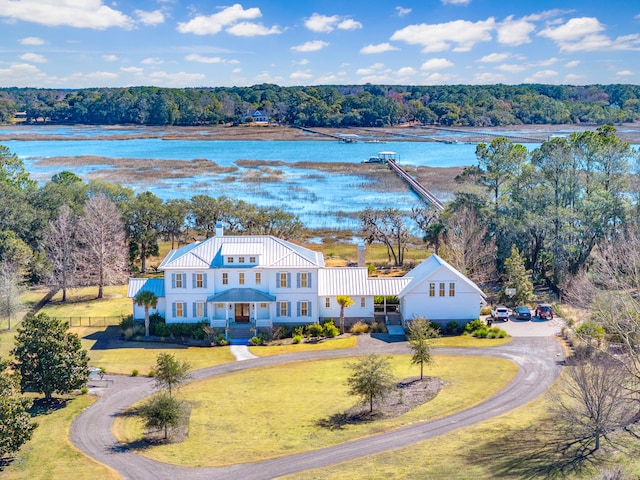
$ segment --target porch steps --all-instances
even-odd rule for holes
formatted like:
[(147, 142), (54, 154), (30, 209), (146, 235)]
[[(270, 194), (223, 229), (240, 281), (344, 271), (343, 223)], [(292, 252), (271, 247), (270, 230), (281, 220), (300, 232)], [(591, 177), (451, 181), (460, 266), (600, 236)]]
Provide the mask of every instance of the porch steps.
[(252, 336), (251, 328), (247, 326), (233, 326), (229, 328), (228, 340), (231, 345), (248, 345), (249, 341)]

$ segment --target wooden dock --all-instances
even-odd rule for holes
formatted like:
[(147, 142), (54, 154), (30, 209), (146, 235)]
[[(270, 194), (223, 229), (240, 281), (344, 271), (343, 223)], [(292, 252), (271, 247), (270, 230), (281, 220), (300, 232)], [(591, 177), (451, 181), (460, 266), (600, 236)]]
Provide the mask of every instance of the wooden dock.
[(438, 210), (443, 211), (445, 207), (443, 202), (437, 198), (426, 188), (415, 179), (412, 177), (394, 161), (389, 161), (387, 164), (391, 170), (395, 172), (400, 178), (404, 180), (415, 193), (424, 201), (428, 203)]

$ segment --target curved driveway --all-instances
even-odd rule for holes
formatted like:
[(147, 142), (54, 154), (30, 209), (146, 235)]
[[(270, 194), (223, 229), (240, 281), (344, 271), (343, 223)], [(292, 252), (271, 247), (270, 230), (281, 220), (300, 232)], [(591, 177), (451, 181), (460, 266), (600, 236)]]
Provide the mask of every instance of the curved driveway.
[[(119, 444), (111, 432), (114, 418), (125, 409), (153, 392), (153, 381), (147, 378), (118, 376), (112, 378), (114, 383), (103, 391), (100, 400), (84, 411), (74, 420), (70, 433), (71, 440), (75, 446), (89, 456), (115, 469), (125, 478), (140, 480), (149, 479), (218, 479), (241, 478), (245, 480), (266, 480), (310, 469), (319, 468), (349, 460), (407, 446), (499, 415), (521, 406), (545, 392), (559, 374), (564, 353), (556, 339), (548, 337), (515, 338), (509, 343), (500, 347), (477, 349), (437, 349), (436, 353), (499, 357), (518, 363), (519, 370), (513, 381), (489, 400), (448, 417), (321, 449), (259, 462), (223, 467), (191, 468), (174, 466), (148, 459)], [(369, 353), (408, 353), (407, 342), (387, 343), (366, 336), (360, 338), (356, 349), (320, 351), (259, 358), (215, 366), (193, 372), (192, 380), (197, 380), (232, 372), (290, 361), (359, 355)]]

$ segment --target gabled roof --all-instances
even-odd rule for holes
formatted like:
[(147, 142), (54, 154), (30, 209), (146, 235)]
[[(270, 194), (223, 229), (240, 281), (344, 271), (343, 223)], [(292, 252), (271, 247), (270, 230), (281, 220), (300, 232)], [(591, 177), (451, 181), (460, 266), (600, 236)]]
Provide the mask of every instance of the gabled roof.
[(403, 295), (408, 293), (437, 272), (442, 269), (446, 269), (462, 281), (478, 292), (484, 299), (486, 296), (482, 290), (473, 282), (460, 272), (436, 254), (433, 254), (428, 258), (406, 274), (404, 278), (407, 278), (411, 280), (400, 293)]
[(157, 298), (161, 298), (165, 297), (164, 282), (164, 278), (131, 278), (129, 280), (127, 296), (129, 298), (133, 298), (141, 291), (151, 291)]
[(318, 296), (336, 296), (340, 295), (359, 296), (373, 296), (377, 295), (386, 296), (393, 296), (398, 295), (403, 288), (409, 283), (410, 279), (402, 277), (382, 278), (368, 278), (368, 272), (367, 268), (355, 268), (346, 267), (342, 268), (327, 268), (319, 270), (319, 277)]
[(260, 268), (305, 268), (324, 267), (324, 259), (322, 254), (281, 239), (271, 236), (216, 236), (203, 241), (188, 245), (179, 249), (171, 251), (158, 267), (162, 270), (180, 268), (202, 269), (228, 267), (230, 265), (223, 265), (224, 256), (229, 254), (225, 252), (233, 251), (235, 255), (260, 255)]

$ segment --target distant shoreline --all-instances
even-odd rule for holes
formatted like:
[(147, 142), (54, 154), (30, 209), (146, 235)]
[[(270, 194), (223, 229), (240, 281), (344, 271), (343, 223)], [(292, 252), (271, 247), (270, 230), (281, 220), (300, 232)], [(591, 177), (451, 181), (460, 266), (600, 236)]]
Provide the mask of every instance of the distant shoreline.
[[(113, 126), (78, 125), (46, 125), (0, 125), (0, 142), (12, 140), (35, 141), (63, 140), (67, 141), (100, 140), (116, 140), (154, 138), (169, 140), (232, 140), (245, 141), (249, 140), (282, 141), (310, 140), (317, 141), (338, 141), (339, 137), (356, 142), (383, 143), (387, 141), (402, 142), (440, 142), (449, 143), (460, 142), (477, 143), (490, 142), (495, 136), (506, 136), (515, 143), (540, 143), (545, 141), (552, 135), (562, 135), (587, 130), (595, 130), (599, 126), (566, 124), (558, 125), (515, 125), (496, 127), (435, 127), (414, 125), (374, 128), (319, 128), (311, 127), (303, 129), (285, 126), (244, 124), (232, 126), (218, 126), (184, 127), (169, 126), (161, 127), (117, 125)], [(640, 144), (640, 123), (616, 125), (618, 136), (623, 140), (635, 144)], [(109, 135), (67, 135), (53, 131), (67, 128), (79, 131), (99, 129), (109, 131)], [(50, 134), (46, 130), (52, 130)]]

